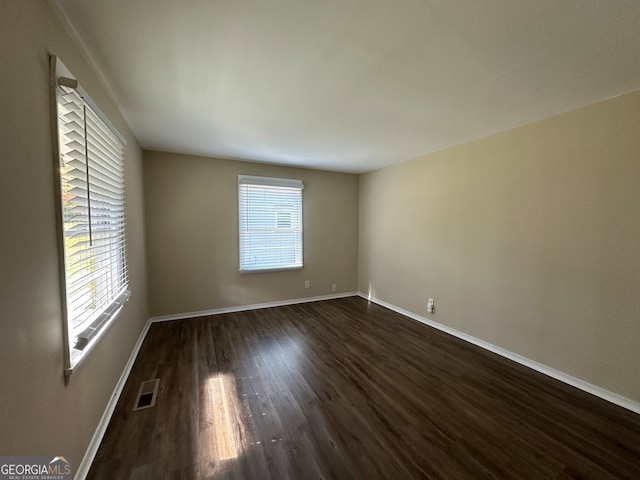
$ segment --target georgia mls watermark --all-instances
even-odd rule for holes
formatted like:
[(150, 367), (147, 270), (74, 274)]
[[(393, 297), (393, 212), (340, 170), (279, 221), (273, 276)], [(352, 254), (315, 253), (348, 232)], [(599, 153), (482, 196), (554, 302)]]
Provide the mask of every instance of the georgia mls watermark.
[(51, 457), (39, 456), (0, 456), (0, 480), (72, 480), (72, 470), (70, 461), (66, 457), (60, 456)]

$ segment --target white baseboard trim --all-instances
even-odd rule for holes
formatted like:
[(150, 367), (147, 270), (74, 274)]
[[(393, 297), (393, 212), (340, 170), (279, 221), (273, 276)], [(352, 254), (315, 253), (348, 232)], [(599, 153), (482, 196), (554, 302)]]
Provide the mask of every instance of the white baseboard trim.
[(500, 347), (424, 317), (366, 294), (359, 292), (358, 296), (422, 323), (466, 341), (530, 368), (546, 375), (634, 412), (640, 414), (640, 403), (637, 402), (605, 389), (582, 380)]
[(367, 295), (361, 292), (350, 292), (338, 294), (327, 295), (248, 305), (171, 315), (159, 316), (148, 319), (134, 347), (99, 423), (75, 475), (73, 480), (85, 480), (107, 428), (123, 389), (145, 338), (152, 323), (251, 310), (348, 297), (358, 296), (394, 311), (400, 314), (454, 336), (504, 357), (615, 404), (634, 412), (640, 414), (640, 403), (574, 377), (490, 343), (467, 334), (381, 300)]
[(318, 296), (263, 303), (230, 307), (208, 310), (167, 315), (153, 317), (149, 320), (153, 323), (158, 322), (187, 319), (191, 318), (237, 312), (266, 308), (318, 301), (343, 298), (348, 297), (357, 296), (359, 292), (342, 293)]
[(150, 319), (148, 319), (133, 349), (106, 407), (82, 460), (77, 470), (73, 480), (85, 480), (103, 438), (120, 396), (148, 331), (151, 323)]

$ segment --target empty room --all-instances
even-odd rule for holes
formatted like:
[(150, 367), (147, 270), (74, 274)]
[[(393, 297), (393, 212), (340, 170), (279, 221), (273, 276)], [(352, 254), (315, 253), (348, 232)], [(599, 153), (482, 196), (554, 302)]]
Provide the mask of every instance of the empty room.
[(146, 480), (150, 479), (640, 479), (640, 2), (631, 0), (0, 0), (0, 101), (2, 160), (0, 215), (0, 479)]

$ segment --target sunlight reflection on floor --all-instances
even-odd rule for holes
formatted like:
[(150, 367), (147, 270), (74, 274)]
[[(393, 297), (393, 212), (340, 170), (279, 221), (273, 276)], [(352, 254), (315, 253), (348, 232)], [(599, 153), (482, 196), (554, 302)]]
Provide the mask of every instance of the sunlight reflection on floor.
[(208, 382), (206, 393), (209, 397), (204, 405), (211, 405), (210, 412), (203, 412), (206, 417), (211, 428), (207, 429), (207, 442), (212, 458), (219, 460), (227, 460), (237, 458), (242, 452), (242, 438), (243, 418), (236, 390), (235, 379), (231, 374), (221, 373), (211, 377)]
[[(231, 468), (241, 456), (256, 448), (262, 448), (266, 439), (254, 437), (257, 426), (271, 432), (274, 427), (269, 416), (269, 408), (259, 395), (265, 395), (265, 391), (254, 391), (252, 376), (238, 377), (231, 372), (213, 374), (208, 378), (202, 392), (201, 405), (206, 406), (200, 413), (199, 446), (202, 474), (207, 479)], [(257, 360), (274, 375), (278, 375), (283, 383), (292, 379), (291, 369), (298, 365), (306, 348), (305, 340), (292, 333), (286, 341), (280, 342), (270, 339), (261, 343)], [(272, 443), (280, 441), (281, 437), (273, 435), (266, 440)]]

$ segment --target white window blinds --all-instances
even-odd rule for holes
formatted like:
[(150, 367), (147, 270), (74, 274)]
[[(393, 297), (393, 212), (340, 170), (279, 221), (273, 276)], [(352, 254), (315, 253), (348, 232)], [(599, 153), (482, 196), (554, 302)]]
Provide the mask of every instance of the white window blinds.
[(240, 272), (244, 272), (302, 268), (303, 264), (302, 182), (298, 180), (239, 175), (239, 189)]
[(73, 81), (58, 79), (56, 90), (61, 203), (62, 211), (62, 230), (64, 249), (64, 275), (66, 294), (66, 313), (67, 329), (70, 345), (71, 367), (75, 358), (82, 351), (118, 311), (129, 296), (126, 258), (123, 144), (87, 101), (80, 90), (60, 84), (73, 85)]

